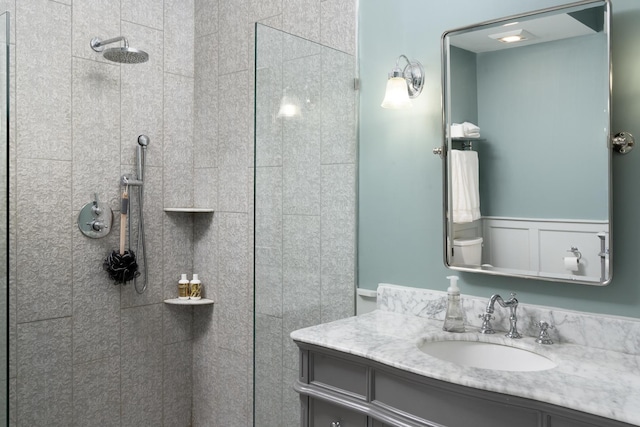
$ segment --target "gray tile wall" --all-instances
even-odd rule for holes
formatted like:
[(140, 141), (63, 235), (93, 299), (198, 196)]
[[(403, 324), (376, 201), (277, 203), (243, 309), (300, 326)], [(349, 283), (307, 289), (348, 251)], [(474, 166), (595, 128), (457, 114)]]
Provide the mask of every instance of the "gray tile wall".
[[(164, 205), (193, 203), (193, 175), (194, 5), (179, 1), (129, 0), (10, 1), (7, 5), (13, 12), (12, 66), (11, 213), (11, 426), (187, 426), (192, 424), (192, 310), (166, 307), (162, 300), (175, 295), (179, 273), (192, 271), (193, 219), (163, 213)], [(102, 269), (102, 261), (119, 243), (119, 176), (133, 171), (138, 134), (150, 136), (145, 191), (148, 262), (150, 267), (148, 290), (140, 296), (131, 287), (114, 286)], [(116, 220), (112, 234), (103, 239), (88, 239), (77, 230), (76, 215), (95, 192), (114, 209)], [(91, 37), (108, 38), (123, 34), (132, 45), (150, 53), (150, 62), (138, 65), (121, 65), (106, 61), (89, 47)]]
[[(27, 2), (8, 0), (7, 7), (14, 12), (12, 72), (11, 209), (11, 425), (232, 426), (252, 426), (253, 350), (253, 73), (254, 21), (259, 21), (355, 54), (355, 0), (163, 0), (31, 0)], [(290, 219), (281, 209), (261, 224), (280, 238), (264, 267), (278, 284), (271, 295), (255, 295), (259, 303), (268, 306), (261, 315), (270, 338), (255, 344), (267, 352), (259, 375), (273, 391), (273, 402), (289, 420), (297, 417), (297, 402), (290, 385), (295, 375), (286, 329), (305, 323), (305, 315), (283, 303), (282, 283), (313, 274), (311, 295), (338, 295), (353, 286), (355, 143), (319, 137), (324, 128), (319, 119), (312, 127), (314, 149), (285, 171), (282, 154), (296, 147), (283, 143), (268, 155), (269, 160), (256, 172), (274, 183), (272, 203), (299, 208)], [(113, 286), (101, 269), (102, 260), (118, 243), (118, 227), (105, 239), (89, 240), (79, 233), (75, 222), (79, 210), (95, 191), (113, 207), (118, 218), (119, 175), (133, 170), (136, 137), (142, 133), (150, 135), (145, 192), (145, 216), (150, 273), (148, 290), (141, 296), (128, 287)], [(95, 36), (106, 38), (127, 35), (131, 45), (150, 52), (150, 62), (136, 66), (109, 63), (89, 48), (89, 40)], [(216, 300), (215, 306), (182, 309), (163, 305), (163, 299), (175, 296), (176, 282), (181, 272), (201, 274), (205, 295)], [(166, 214), (162, 206), (203, 205), (217, 210), (214, 215)], [(341, 314), (324, 306), (314, 309), (313, 321), (329, 320)], [(269, 426), (281, 413), (270, 412), (258, 426)], [(309, 198), (296, 198), (287, 183), (296, 184)], [(326, 80), (316, 93), (334, 97)], [(274, 411), (269, 401), (259, 401), (258, 408)], [(309, 235), (307, 243), (284, 229)], [(344, 111), (322, 111), (323, 115), (354, 111), (347, 104)], [(348, 135), (354, 126), (350, 123), (338, 127)]]

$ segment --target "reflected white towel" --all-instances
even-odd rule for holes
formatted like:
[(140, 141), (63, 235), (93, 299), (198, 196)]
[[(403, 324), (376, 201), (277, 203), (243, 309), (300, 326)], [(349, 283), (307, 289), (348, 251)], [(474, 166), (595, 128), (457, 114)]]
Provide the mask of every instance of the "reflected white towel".
[(458, 124), (454, 123), (451, 125), (450, 132), (450, 137), (453, 138), (461, 138), (465, 136), (462, 124)]
[(468, 223), (480, 219), (479, 180), (479, 165), (477, 151), (471, 151), (451, 150), (451, 186), (452, 208), (452, 217), (454, 223)]
[(463, 122), (462, 125), (463, 132), (465, 137), (470, 137), (479, 138), (480, 136), (480, 128), (474, 124), (470, 122)]

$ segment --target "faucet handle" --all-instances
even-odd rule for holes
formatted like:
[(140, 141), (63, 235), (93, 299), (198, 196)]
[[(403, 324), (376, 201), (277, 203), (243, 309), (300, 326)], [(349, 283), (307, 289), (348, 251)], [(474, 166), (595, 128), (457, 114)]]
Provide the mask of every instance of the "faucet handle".
[(553, 329), (555, 329), (556, 328), (552, 325), (545, 321), (540, 321), (535, 324), (542, 330)]
[(492, 320), (496, 318), (490, 313), (484, 313), (477, 316), (482, 319), (483, 319), (482, 325), (480, 331), (480, 333), (485, 334), (491, 334), (495, 333), (495, 332), (490, 322)]
[(535, 324), (539, 327), (539, 336), (536, 340), (537, 343), (542, 344), (548, 345), (553, 344), (553, 342), (550, 337), (548, 333), (548, 329), (554, 329), (556, 328), (545, 321), (540, 321)]

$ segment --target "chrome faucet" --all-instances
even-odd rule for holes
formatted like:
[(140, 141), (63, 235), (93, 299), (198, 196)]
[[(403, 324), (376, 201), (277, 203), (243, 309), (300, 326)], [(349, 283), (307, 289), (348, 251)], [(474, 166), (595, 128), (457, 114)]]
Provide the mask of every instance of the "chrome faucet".
[(511, 293), (511, 298), (505, 302), (500, 295), (496, 294), (492, 295), (487, 306), (485, 314), (479, 315), (483, 320), (482, 326), (480, 332), (484, 334), (493, 334), (495, 332), (490, 323), (490, 320), (494, 317), (490, 316), (494, 313), (494, 306), (497, 301), (501, 307), (509, 308), (510, 312), (509, 320), (510, 322), (510, 331), (504, 336), (511, 338), (521, 338), (521, 334), (517, 330), (517, 321), (516, 310), (518, 305), (518, 301), (515, 297), (516, 293)]

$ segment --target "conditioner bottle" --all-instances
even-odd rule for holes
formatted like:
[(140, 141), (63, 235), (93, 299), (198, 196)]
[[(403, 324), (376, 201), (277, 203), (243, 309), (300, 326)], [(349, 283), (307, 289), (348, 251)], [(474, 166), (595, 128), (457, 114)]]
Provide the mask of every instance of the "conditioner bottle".
[(190, 282), (190, 299), (194, 300), (198, 300), (201, 299), (202, 293), (202, 286), (201, 282), (198, 278), (198, 274), (193, 274), (193, 278)]

